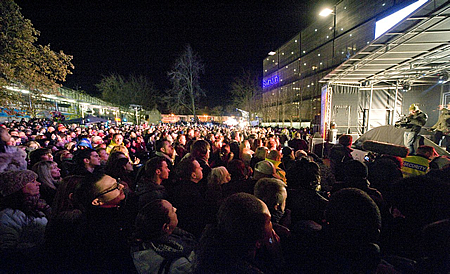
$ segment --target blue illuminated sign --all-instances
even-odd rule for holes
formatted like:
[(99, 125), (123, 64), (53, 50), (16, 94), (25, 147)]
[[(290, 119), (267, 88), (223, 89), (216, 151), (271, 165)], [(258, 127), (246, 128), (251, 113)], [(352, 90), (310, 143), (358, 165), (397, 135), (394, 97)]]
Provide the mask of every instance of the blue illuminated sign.
[(263, 80), (263, 88), (265, 88), (276, 84), (279, 83), (279, 77), (280, 76), (277, 75), (273, 76), (265, 80)]

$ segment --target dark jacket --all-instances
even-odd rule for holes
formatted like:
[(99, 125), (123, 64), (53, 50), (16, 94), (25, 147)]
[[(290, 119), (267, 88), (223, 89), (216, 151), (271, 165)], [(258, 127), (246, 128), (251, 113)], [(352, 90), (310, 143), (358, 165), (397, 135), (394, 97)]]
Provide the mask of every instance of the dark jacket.
[(419, 133), (421, 129), (421, 127), (425, 125), (428, 117), (427, 114), (420, 110), (417, 110), (417, 111), (413, 113), (408, 116), (407, 117), (408, 122), (406, 126), (407, 128), (411, 128), (411, 131), (414, 132)]
[(167, 199), (168, 195), (166, 190), (164, 186), (155, 183), (145, 177), (142, 177), (138, 185), (137, 193), (136, 193), (138, 197), (138, 208), (140, 209), (148, 203), (155, 200), (160, 199)]
[(204, 197), (201, 193), (200, 185), (191, 181), (178, 181), (170, 195), (169, 200), (176, 209), (177, 207), (178, 225), (179, 227), (193, 234), (199, 238), (206, 224), (213, 222), (215, 217), (213, 212), (213, 207), (209, 205)]
[(288, 189), (288, 195), (286, 205), (291, 211), (292, 223), (294, 225), (298, 222), (302, 220), (311, 220), (321, 224), (324, 218), (324, 214), (327, 204), (328, 204), (328, 200), (322, 196), (316, 191), (311, 189), (305, 189)]
[(129, 252), (130, 248), (128, 242), (136, 215), (136, 211), (134, 207), (128, 204), (122, 205), (124, 206), (111, 208), (91, 208), (85, 213), (85, 221), (80, 227), (79, 233), (80, 237), (77, 248), (76, 254), (83, 256), (84, 265), (80, 265), (78, 270), (82, 272), (92, 272), (115, 273), (136, 272)]

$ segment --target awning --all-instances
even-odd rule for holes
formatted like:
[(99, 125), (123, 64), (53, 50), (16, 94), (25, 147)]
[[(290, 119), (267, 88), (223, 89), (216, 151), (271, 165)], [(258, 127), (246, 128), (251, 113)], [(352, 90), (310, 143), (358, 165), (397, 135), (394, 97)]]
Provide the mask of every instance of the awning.
[(380, 37), (373, 41), (359, 52), (343, 63), (323, 78), (320, 82), (327, 82), (331, 84), (359, 84), (363, 86), (372, 84), (377, 85), (394, 85), (407, 82), (412, 85), (426, 85), (435, 84), (440, 76), (450, 72), (450, 6), (449, 1), (441, 7), (435, 7), (437, 1), (430, 1)]

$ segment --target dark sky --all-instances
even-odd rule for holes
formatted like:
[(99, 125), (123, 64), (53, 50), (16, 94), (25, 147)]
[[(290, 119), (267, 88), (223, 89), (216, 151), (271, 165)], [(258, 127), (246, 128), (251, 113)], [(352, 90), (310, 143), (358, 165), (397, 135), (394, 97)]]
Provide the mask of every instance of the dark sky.
[(324, 4), (327, 0), (319, 1), (308, 0), (252, 1), (178, 1), (142, 1), (124, 0), (80, 1), (16, 0), (25, 18), (30, 19), (36, 29), (42, 32), (37, 43), (50, 44), (54, 51), (62, 50), (67, 54), (73, 55), (74, 75), (69, 75), (64, 85), (70, 88), (79, 87), (91, 94), (99, 94), (94, 84), (100, 82), (102, 76), (115, 72), (127, 76), (131, 74), (144, 75), (154, 82), (160, 91), (170, 87), (167, 75), (175, 60), (182, 52), (188, 42), (205, 63), (205, 73), (201, 78), (201, 85), (208, 95), (208, 105), (222, 104), (223, 100), (217, 100), (217, 95), (225, 95), (233, 78), (240, 75), (244, 69), (262, 73), (262, 60), (268, 52), (277, 48), (291, 38), (312, 20), (312, 14), (317, 14), (319, 3)]

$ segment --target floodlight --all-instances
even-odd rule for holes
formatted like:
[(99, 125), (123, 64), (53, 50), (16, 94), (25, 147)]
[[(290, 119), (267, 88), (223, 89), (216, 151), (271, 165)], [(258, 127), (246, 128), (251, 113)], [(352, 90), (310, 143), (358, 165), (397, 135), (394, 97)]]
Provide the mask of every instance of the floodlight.
[(325, 17), (331, 14), (333, 14), (333, 10), (328, 8), (326, 8), (322, 10), (319, 14), (321, 16)]
[(402, 86), (402, 90), (403, 92), (407, 92), (407, 91), (411, 90), (411, 86), (409, 82), (405, 81), (406, 82), (403, 82)]
[(438, 74), (438, 84), (442, 84), (447, 82), (449, 78), (448, 72), (444, 72), (446, 71), (443, 72)]

